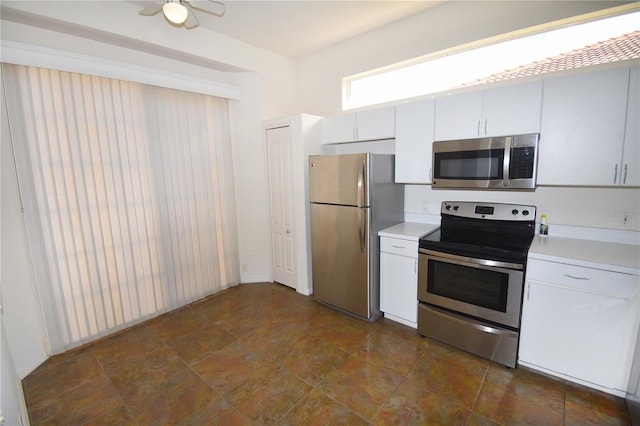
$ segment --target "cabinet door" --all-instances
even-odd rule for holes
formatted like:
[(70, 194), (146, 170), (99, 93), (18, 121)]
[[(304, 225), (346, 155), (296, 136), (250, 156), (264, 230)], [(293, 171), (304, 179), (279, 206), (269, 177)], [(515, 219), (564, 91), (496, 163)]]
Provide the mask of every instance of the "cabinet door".
[(546, 80), (544, 86), (541, 132), (539, 145), (538, 184), (563, 185), (613, 185), (619, 183), (621, 168), (619, 164), (622, 153), (627, 100), (628, 68), (618, 68), (604, 71), (573, 75)]
[(622, 165), (622, 176), (621, 183), (624, 185), (636, 186), (640, 185), (640, 82), (640, 67), (636, 66), (631, 69), (629, 84), (629, 89), (626, 128), (623, 154)]
[[(582, 290), (561, 285), (528, 279), (523, 306), (519, 356), (520, 361), (535, 365), (550, 371), (569, 376), (611, 389), (624, 390), (628, 373), (629, 352), (632, 346), (630, 337), (635, 335), (634, 326), (637, 314), (637, 295), (627, 296), (616, 296), (588, 290)], [(609, 277), (613, 283), (618, 279), (629, 280), (629, 276), (623, 274), (612, 273)], [(608, 282), (603, 282), (603, 289)]]
[(386, 107), (377, 109), (359, 112), (356, 118), (356, 140), (362, 141), (386, 139), (390, 139), (395, 137), (395, 107)]
[(479, 137), (480, 133), (482, 111), (483, 91), (479, 90), (471, 92), (437, 98), (435, 102), (435, 133), (434, 137), (435, 141), (474, 138)]
[(406, 325), (416, 328), (417, 320), (417, 259), (383, 252), (380, 252), (380, 309), (387, 315), (391, 315), (391, 319), (399, 321)]
[(434, 126), (435, 101), (431, 99), (425, 101), (402, 104), (396, 107), (395, 179), (396, 183), (420, 183), (424, 184), (431, 183), (432, 149)]
[(327, 117), (322, 120), (321, 129), (321, 139), (323, 144), (349, 142), (356, 140), (356, 114), (343, 114), (334, 116)]
[(525, 83), (506, 86), (485, 90), (483, 102), (483, 118), (480, 131), (482, 136), (500, 136), (535, 133), (539, 133), (542, 103), (542, 81), (534, 81)]

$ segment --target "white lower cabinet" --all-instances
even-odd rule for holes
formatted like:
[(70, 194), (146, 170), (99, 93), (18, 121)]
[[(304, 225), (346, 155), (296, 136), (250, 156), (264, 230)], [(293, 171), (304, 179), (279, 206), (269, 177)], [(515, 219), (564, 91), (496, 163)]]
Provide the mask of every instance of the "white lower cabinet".
[(380, 308), (385, 317), (413, 328), (417, 328), (417, 276), (418, 242), (386, 237), (380, 237)]
[(614, 394), (623, 395), (627, 385), (638, 326), (638, 276), (610, 271), (535, 259), (529, 259), (523, 305), (519, 358), (519, 363), (555, 375)]

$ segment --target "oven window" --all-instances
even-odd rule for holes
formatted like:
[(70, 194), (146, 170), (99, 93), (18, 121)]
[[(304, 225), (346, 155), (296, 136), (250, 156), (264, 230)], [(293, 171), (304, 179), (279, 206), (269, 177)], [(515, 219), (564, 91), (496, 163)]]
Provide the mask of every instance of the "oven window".
[(492, 149), (490, 150), (482, 150), (455, 152), (449, 152), (435, 153), (435, 178), (445, 179), (468, 180), (503, 180), (503, 172), (504, 150), (500, 149)]
[(428, 260), (428, 268), (427, 289), (429, 293), (501, 312), (506, 312), (509, 277), (506, 273), (464, 266), (432, 260)]

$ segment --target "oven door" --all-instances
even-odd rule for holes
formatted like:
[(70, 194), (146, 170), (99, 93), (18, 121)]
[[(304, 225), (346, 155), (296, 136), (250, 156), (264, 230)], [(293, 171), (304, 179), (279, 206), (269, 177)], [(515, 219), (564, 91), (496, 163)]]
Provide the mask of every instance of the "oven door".
[(418, 275), (418, 299), (431, 305), (516, 329), (519, 328), (524, 278), (523, 265), (490, 261), (458, 256), (420, 248)]

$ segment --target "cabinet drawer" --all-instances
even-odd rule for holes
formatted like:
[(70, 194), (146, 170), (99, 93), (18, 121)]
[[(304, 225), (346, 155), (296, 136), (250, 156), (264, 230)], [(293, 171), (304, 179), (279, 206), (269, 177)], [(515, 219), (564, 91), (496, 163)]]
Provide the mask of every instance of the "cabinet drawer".
[(529, 259), (527, 266), (527, 280), (532, 280), (544, 282), (581, 291), (597, 293), (606, 296), (627, 298), (632, 296), (638, 292), (638, 284), (632, 275), (598, 269), (584, 267), (534, 259)]
[(380, 251), (409, 257), (414, 258), (418, 258), (418, 242), (400, 239), (384, 237), (380, 237)]

